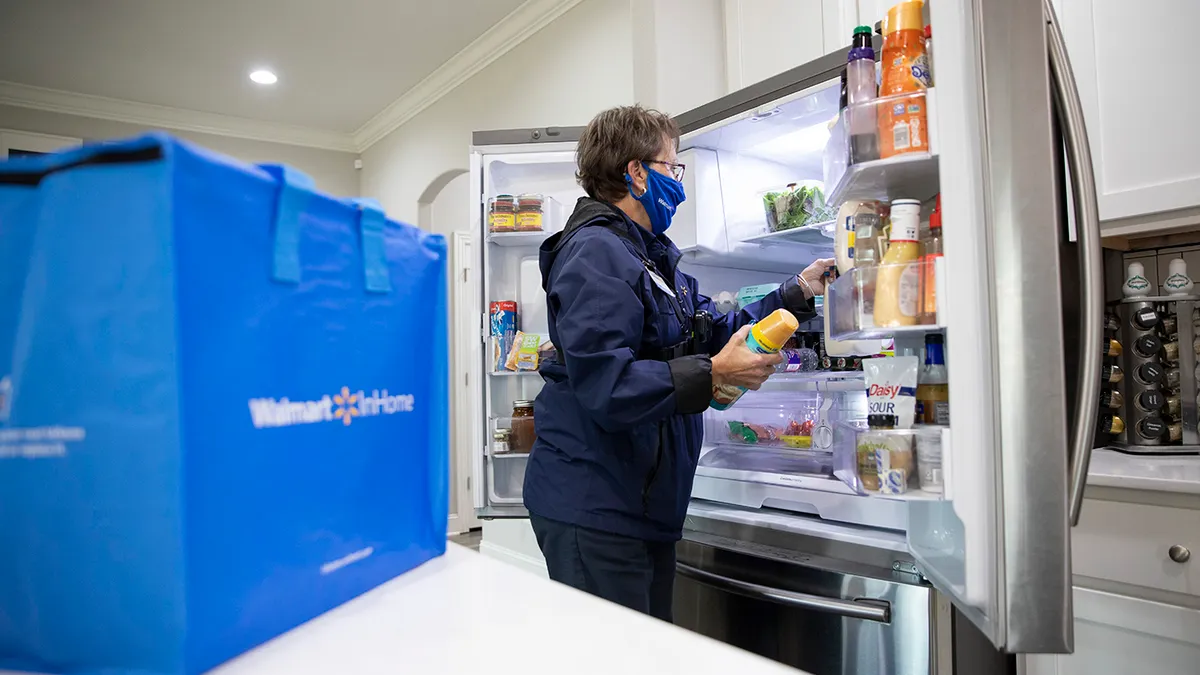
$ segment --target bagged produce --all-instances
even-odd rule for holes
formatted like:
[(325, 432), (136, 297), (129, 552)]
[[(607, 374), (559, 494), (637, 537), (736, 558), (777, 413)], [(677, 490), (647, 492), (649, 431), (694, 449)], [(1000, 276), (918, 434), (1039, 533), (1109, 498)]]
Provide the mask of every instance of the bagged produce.
[(201, 673), (444, 552), (447, 520), (447, 357), (438, 327), (446, 326), (446, 249), (444, 239), (386, 219), (377, 204), (342, 201), (316, 193), (309, 179), (285, 167), (245, 165), (160, 135), (0, 164), (0, 381), (5, 382), (0, 410), (0, 668), (48, 672)]

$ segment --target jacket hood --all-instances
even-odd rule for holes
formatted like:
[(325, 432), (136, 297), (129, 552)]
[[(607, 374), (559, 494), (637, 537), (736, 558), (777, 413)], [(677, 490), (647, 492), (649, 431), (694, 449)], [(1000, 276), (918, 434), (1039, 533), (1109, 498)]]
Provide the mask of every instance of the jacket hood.
[(548, 282), (551, 269), (559, 252), (576, 233), (583, 228), (601, 221), (615, 225), (614, 230), (620, 229), (625, 232), (622, 237), (636, 246), (645, 254), (645, 244), (629, 230), (630, 226), (628, 219), (613, 205), (587, 197), (580, 197), (562, 232), (553, 235), (543, 242), (539, 249), (539, 268), (541, 273), (543, 290), (548, 290)]

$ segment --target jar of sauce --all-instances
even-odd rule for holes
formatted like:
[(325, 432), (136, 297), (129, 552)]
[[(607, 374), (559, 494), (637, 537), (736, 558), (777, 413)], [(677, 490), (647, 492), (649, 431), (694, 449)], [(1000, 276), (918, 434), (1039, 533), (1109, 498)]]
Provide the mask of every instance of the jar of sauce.
[(520, 400), (514, 402), (513, 414), (511, 422), (511, 432), (509, 440), (509, 448), (512, 453), (529, 453), (532, 449), (536, 436), (534, 414), (534, 401)]
[(544, 199), (541, 194), (524, 194), (517, 197), (516, 216), (516, 231), (526, 232), (543, 231), (543, 207)]
[(491, 232), (512, 232), (516, 230), (516, 217), (517, 207), (515, 198), (511, 195), (498, 195), (489, 202), (489, 228)]

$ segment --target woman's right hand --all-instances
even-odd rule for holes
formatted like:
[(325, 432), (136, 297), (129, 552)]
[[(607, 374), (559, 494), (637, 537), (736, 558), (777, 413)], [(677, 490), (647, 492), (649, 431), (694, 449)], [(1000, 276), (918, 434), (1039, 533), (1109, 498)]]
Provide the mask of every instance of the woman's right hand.
[(775, 365), (782, 362), (783, 358), (780, 354), (763, 355), (753, 352), (746, 345), (746, 338), (751, 328), (748, 324), (737, 331), (718, 354), (712, 357), (712, 376), (714, 386), (734, 385), (744, 387), (751, 390), (758, 390), (766, 379), (773, 374)]

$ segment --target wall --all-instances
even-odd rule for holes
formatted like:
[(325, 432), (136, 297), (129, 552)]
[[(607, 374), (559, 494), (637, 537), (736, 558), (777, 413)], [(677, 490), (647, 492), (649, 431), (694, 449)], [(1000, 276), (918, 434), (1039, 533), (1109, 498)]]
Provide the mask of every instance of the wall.
[[(426, 187), (450, 170), (467, 170), (471, 132), (479, 130), (586, 124), (600, 109), (633, 102), (633, 42), (631, 36), (630, 0), (586, 0), (535, 34), (363, 153), (362, 195), (378, 198), (391, 217), (418, 224), (418, 202)], [(465, 222), (455, 229), (468, 229)]]
[[(359, 196), (359, 173), (353, 166), (356, 155), (351, 153), (257, 141), (207, 134), (170, 130), (171, 134), (247, 162), (256, 163), (270, 162), (287, 164), (306, 173), (312, 177), (320, 190), (336, 196)], [(138, 125), (10, 106), (0, 105), (0, 128), (93, 140), (127, 137), (143, 133), (149, 129)]]

